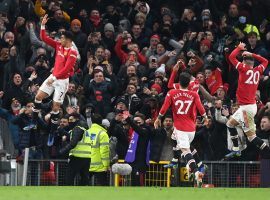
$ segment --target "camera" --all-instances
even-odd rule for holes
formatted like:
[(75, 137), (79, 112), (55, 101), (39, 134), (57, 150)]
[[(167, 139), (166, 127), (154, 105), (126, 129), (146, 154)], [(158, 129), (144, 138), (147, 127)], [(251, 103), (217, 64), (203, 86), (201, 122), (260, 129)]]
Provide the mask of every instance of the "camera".
[(91, 117), (92, 112), (92, 108), (88, 107), (90, 108), (86, 108), (85, 113), (86, 117)]
[(224, 108), (222, 109), (228, 109), (228, 106), (226, 105), (221, 106)]
[(156, 63), (157, 59), (156, 58), (152, 58), (151, 62)]
[(117, 116), (117, 114), (123, 114), (124, 110), (118, 109), (117, 108), (115, 112)]
[(146, 2), (140, 2), (140, 6), (146, 6)]
[(43, 63), (47, 61), (47, 59), (45, 55), (39, 55), (37, 59), (37, 61), (43, 64)]
[(200, 122), (202, 122), (202, 117), (201, 116), (197, 116), (196, 119)]

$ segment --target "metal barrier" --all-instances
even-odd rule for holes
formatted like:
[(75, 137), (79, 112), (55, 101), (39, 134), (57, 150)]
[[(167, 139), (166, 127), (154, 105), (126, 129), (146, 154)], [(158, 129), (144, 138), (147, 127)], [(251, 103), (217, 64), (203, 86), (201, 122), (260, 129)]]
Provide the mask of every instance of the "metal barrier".
[[(209, 162), (203, 162), (208, 165), (208, 170), (204, 178), (204, 186), (207, 187), (250, 187), (248, 188), (260, 187), (260, 162), (242, 162), (234, 161), (228, 162), (214, 161)], [(186, 168), (184, 164), (180, 163), (180, 167), (176, 169), (167, 169), (162, 166), (169, 162), (163, 162), (157, 163), (151, 162), (149, 168), (146, 173), (145, 178), (145, 186), (154, 186), (165, 187), (178, 186), (193, 187), (193, 182), (188, 181), (188, 173)], [(131, 176), (125, 176), (115, 175), (115, 186), (131, 186)]]
[[(150, 161), (150, 164), (148, 169), (146, 172), (144, 181), (144, 185), (147, 186), (153, 186), (166, 187), (170, 187), (171, 183), (171, 169), (165, 168), (162, 166), (169, 163), (168, 161), (161, 161), (158, 163)], [(119, 186), (131, 186), (132, 180), (132, 176), (130, 175), (126, 176), (122, 176), (118, 174), (115, 174), (114, 177), (114, 185), (118, 187)]]
[[(28, 165), (27, 180), (27, 184), (25, 185), (32, 186), (63, 186), (67, 185), (67, 178), (68, 160), (29, 160)], [(75, 179), (74, 185), (79, 185), (80, 181), (80, 177), (78, 174)], [(108, 174), (108, 181), (109, 185), (113, 185), (112, 180), (113, 179), (111, 174)], [(96, 186), (96, 182), (94, 177), (91, 178), (89, 185)]]
[[(53, 185), (57, 185), (61, 186), (66, 185), (66, 174), (67, 170), (68, 162), (67, 160), (29, 160), (28, 166), (27, 181), (27, 185), (36, 186)], [(76, 183), (77, 185), (77, 180)]]
[(209, 167), (208, 172), (204, 178), (204, 182), (207, 184), (211, 184), (215, 187), (241, 187), (245, 188), (247, 187), (249, 188), (260, 187), (260, 162), (250, 161), (245, 162), (241, 161), (241, 162), (236, 161), (224, 162), (218, 161), (220, 162), (205, 162), (208, 166)]
[[(236, 162), (238, 161), (228, 162), (213, 161), (204, 163), (208, 165), (208, 171), (204, 178), (204, 183), (206, 187), (250, 187), (248, 188), (260, 187), (260, 162)], [(68, 165), (67, 160), (29, 160), (27, 181), (27, 185), (37, 185), (35, 186), (44, 185), (66, 185), (67, 165)], [(168, 162), (163, 161), (158, 163), (151, 162), (145, 176), (144, 185), (147, 186), (170, 187), (175, 186), (188, 186), (192, 187), (193, 183), (189, 182), (187, 176), (187, 172), (184, 166), (177, 169), (167, 169), (162, 166), (168, 163)], [(116, 186), (123, 187), (132, 185), (132, 180), (131, 175), (123, 176), (110, 173), (108, 178), (111, 186)], [(80, 177), (76, 177), (75, 185), (78, 185)], [(95, 180), (91, 180), (91, 185), (95, 185)]]

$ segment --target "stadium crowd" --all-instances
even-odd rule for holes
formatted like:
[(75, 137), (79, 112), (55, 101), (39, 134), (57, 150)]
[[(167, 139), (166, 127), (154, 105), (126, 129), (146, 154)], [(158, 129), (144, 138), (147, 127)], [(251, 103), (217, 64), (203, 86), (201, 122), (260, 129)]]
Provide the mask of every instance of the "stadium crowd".
[[(170, 111), (164, 116), (162, 129), (154, 130), (153, 126), (168, 90), (177, 82), (180, 71), (189, 71), (200, 84), (200, 96), (210, 120), (210, 124), (204, 125), (200, 116), (197, 117), (197, 129), (193, 145), (197, 150), (202, 160), (222, 160), (233, 146), (225, 123), (238, 107), (236, 96), (238, 73), (228, 58), (231, 52), (241, 41), (246, 43), (248, 51), (269, 59), (270, 41), (270, 0), (183, 0), (179, 1), (151, 0), (144, 1), (130, 0), (104, 0), (88, 1), (66, 0), (0, 0), (0, 117), (7, 121), (11, 136), (18, 160), (22, 158), (26, 147), (30, 147), (30, 159), (68, 158), (68, 152), (63, 153), (63, 149), (70, 140), (69, 132), (74, 126), (75, 118), (86, 122), (90, 129), (93, 113), (101, 115), (103, 127), (108, 131), (111, 145), (111, 159), (125, 159), (133, 130), (137, 130), (145, 136), (137, 145), (138, 160), (145, 160), (147, 149), (147, 141), (150, 140), (150, 159), (155, 161), (172, 159), (173, 155), (172, 150), (173, 144), (170, 138), (173, 131), (173, 120)], [(46, 13), (50, 17), (46, 25), (47, 35), (58, 40), (63, 31), (70, 30), (73, 34), (73, 40), (79, 53), (74, 73), (71, 77), (62, 108), (58, 128), (52, 132), (50, 126), (52, 98), (47, 98), (44, 102), (37, 122), (33, 122), (33, 109), (35, 96), (40, 86), (51, 73), (54, 62), (55, 50), (39, 38), (41, 19)], [(255, 80), (260, 82), (256, 97), (258, 112), (255, 119), (257, 127), (256, 134), (269, 145), (270, 133), (270, 72), (268, 67), (262, 76)], [(259, 160), (257, 147), (250, 145), (242, 132), (239, 142), (242, 155), (237, 160)], [(135, 118), (123, 120), (123, 111), (128, 111)], [(175, 66), (180, 59), (182, 66)], [(139, 167), (146, 167), (143, 162)], [(2, 140), (6, 137), (2, 133)]]

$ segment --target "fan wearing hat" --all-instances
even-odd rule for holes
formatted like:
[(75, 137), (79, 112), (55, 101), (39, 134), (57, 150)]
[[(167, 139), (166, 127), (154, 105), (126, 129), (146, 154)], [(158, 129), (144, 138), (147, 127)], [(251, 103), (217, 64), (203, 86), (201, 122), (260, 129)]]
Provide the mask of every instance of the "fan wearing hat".
[[(104, 38), (109, 41), (111, 42), (109, 43), (114, 43), (113, 38), (114, 40), (114, 36), (115, 30), (114, 25), (110, 23), (106, 23), (108, 24), (105, 24), (104, 29)], [(108, 45), (107, 42), (106, 44)]]
[(73, 36), (73, 40), (78, 49), (81, 54), (83, 49), (84, 48), (86, 43), (87, 43), (87, 36), (83, 31), (82, 33), (81, 27), (81, 23), (79, 19), (75, 19), (71, 21), (71, 25), (70, 27), (74, 37)]
[(158, 84), (153, 84), (150, 89), (152, 97), (153, 96), (157, 96), (161, 94), (162, 93), (162, 89), (160, 85)]
[(211, 45), (211, 41), (207, 39), (205, 39), (201, 41), (200, 44), (200, 52), (202, 55), (206, 55), (211, 49), (212, 43)]
[(145, 54), (147, 58), (148, 57), (149, 58), (150, 56), (154, 56), (156, 53), (157, 45), (159, 44), (160, 40), (160, 36), (156, 34), (155, 34), (151, 36), (150, 39), (150, 45)]

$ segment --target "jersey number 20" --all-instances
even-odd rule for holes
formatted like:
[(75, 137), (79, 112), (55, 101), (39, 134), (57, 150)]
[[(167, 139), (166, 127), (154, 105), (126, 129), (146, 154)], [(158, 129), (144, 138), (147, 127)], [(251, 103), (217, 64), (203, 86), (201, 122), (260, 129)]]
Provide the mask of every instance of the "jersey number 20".
[(260, 75), (259, 71), (253, 72), (255, 71), (249, 70), (246, 72), (247, 77), (248, 76), (249, 76), (247, 80), (244, 82), (247, 84), (257, 84), (259, 81)]
[(192, 103), (192, 101), (190, 100), (183, 101), (181, 100), (177, 100), (175, 103), (176, 106), (180, 105), (179, 106), (177, 113), (178, 114), (187, 114)]

